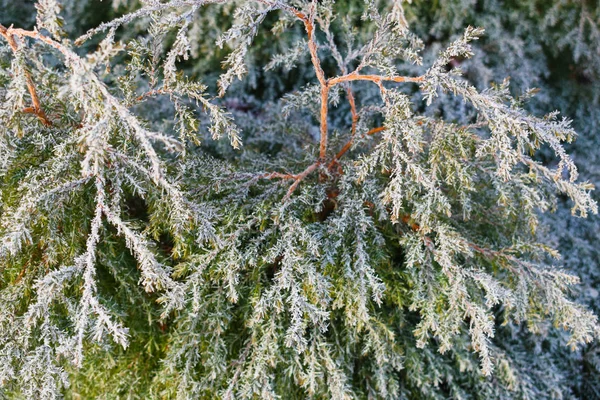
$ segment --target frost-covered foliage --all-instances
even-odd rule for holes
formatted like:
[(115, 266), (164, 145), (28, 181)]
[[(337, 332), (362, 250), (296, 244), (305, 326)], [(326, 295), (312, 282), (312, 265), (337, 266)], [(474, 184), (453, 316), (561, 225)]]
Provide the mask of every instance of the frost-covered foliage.
[[(565, 146), (577, 136), (571, 121), (548, 106), (553, 103), (586, 122), (599, 118), (591, 107), (599, 98), (553, 78), (562, 72), (550, 61), (567, 53), (578, 67), (572, 73), (599, 84), (598, 10), (586, 2), (541, 2), (456, 1), (440, 2), (225, 0), (116, 1), (102, 9), (107, 21), (95, 25), (94, 2), (43, 0), (30, 7), (1, 2), (0, 36), (0, 395), (9, 398), (391, 398), (592, 398), (598, 394), (600, 328), (593, 303), (599, 292), (573, 297), (581, 276), (598, 280), (597, 250), (589, 248), (594, 236), (561, 240), (554, 231), (599, 230), (593, 219), (598, 209), (591, 192), (596, 172), (585, 168), (582, 180)], [(586, 99), (586, 106), (569, 106), (572, 99)], [(537, 101), (529, 85), (543, 87)], [(566, 267), (556, 248), (566, 249)]]

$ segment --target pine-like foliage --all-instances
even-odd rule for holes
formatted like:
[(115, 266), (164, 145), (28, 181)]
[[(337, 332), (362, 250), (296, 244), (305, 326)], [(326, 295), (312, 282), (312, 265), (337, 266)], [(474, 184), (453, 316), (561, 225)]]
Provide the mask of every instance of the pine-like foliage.
[[(576, 254), (579, 244), (559, 242), (549, 230), (598, 212), (591, 183), (579, 180), (577, 168), (564, 147), (577, 135), (570, 120), (546, 109), (554, 93), (559, 106), (569, 110), (569, 98), (586, 95), (561, 82), (548, 83), (550, 58), (566, 53), (582, 66), (578, 73), (597, 84), (600, 73), (598, 10), (584, 2), (440, 2), (297, 0), (170, 0), (116, 1), (100, 10), (95, 2), (42, 0), (31, 6), (0, 2), (0, 132), (0, 396), (17, 399), (92, 398), (262, 399), (323, 398), (592, 398), (599, 393), (600, 360), (596, 342), (600, 329), (595, 313), (572, 297), (579, 271), (563, 269), (557, 246)], [(541, 100), (532, 99), (538, 82), (544, 89)], [(593, 111), (582, 107), (572, 113), (584, 118)], [(545, 46), (552, 50), (537, 57), (528, 56)], [(566, 201), (573, 217), (563, 213)]]

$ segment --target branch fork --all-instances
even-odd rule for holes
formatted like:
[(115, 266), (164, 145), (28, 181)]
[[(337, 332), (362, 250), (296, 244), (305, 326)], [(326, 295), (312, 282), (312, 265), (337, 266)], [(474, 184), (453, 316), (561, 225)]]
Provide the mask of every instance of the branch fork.
[[(352, 121), (351, 136), (349, 140), (327, 165), (327, 169), (331, 171), (338, 164), (338, 160), (351, 148), (356, 135), (356, 130), (359, 118), (354, 95), (350, 85), (351, 81), (369, 81), (375, 83), (384, 91), (383, 82), (392, 82), (401, 83), (405, 82), (420, 83), (425, 81), (425, 76), (412, 77), (402, 76), (386, 76), (370, 74), (360, 74), (358, 69), (348, 74), (345, 66), (340, 65), (343, 75), (327, 79), (321, 65), (318, 55), (318, 46), (315, 39), (315, 17), (317, 1), (313, 0), (308, 15), (292, 7), (287, 7), (283, 9), (294, 15), (304, 24), (307, 35), (309, 52), (316, 76), (320, 86), (320, 129), (319, 156), (317, 161), (309, 166), (302, 172), (298, 174), (287, 174), (275, 172), (265, 174), (258, 177), (264, 179), (289, 179), (294, 180), (283, 200), (284, 202), (289, 199), (301, 181), (320, 166), (326, 164), (328, 140), (328, 127), (327, 123), (328, 111), (328, 97), (330, 89), (339, 84), (343, 84), (345, 88), (352, 115)], [(385, 129), (383, 126), (369, 130), (364, 136), (374, 134)]]

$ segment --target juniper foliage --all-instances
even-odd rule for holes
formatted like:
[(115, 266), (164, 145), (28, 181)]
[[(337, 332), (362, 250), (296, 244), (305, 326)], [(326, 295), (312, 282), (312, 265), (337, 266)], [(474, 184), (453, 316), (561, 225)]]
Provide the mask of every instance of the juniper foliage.
[[(570, 120), (553, 111), (542, 113), (553, 92), (563, 108), (578, 91), (542, 81), (552, 74), (541, 59), (509, 51), (518, 37), (528, 53), (551, 43), (555, 56), (567, 51), (583, 66), (581, 73), (598, 83), (597, 10), (585, 3), (528, 1), (504, 6), (492, 0), (479, 9), (472, 1), (427, 2), (226, 0), (114, 1), (110, 19), (88, 30), (89, 21), (76, 19), (92, 2), (43, 0), (35, 4), (35, 15), (16, 11), (6, 2), (0, 3), (13, 19), (0, 20), (0, 180), (0, 302), (0, 394), (8, 398), (439, 398), (534, 398), (597, 394), (597, 386), (561, 387), (584, 358), (598, 372), (597, 340), (600, 332), (596, 314), (571, 296), (579, 271), (563, 269), (555, 240), (546, 227), (598, 213), (590, 182), (579, 180), (577, 167), (564, 146), (577, 136)], [(545, 84), (541, 101), (526, 85)], [(553, 35), (528, 38), (537, 26)], [(513, 24), (518, 10), (530, 23)], [(574, 217), (563, 213), (565, 198)], [(436, 37), (451, 37), (442, 46)]]

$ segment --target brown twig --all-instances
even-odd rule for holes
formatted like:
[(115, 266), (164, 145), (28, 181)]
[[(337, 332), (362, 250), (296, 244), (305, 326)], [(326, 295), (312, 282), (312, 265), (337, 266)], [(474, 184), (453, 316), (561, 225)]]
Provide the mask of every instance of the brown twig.
[(301, 173), (297, 175), (293, 183), (288, 190), (284, 198), (284, 201), (287, 201), (291, 196), (301, 181), (305, 178), (316, 169), (320, 164), (320, 162), (316, 162), (311, 165), (307, 168)]
[(318, 47), (315, 40), (315, 33), (314, 16), (316, 4), (316, 1), (313, 0), (312, 5), (311, 15), (309, 18), (303, 14), (299, 17), (304, 23), (308, 38), (308, 46), (312, 62), (316, 75), (321, 87), (320, 93), (321, 95), (320, 118), (320, 137), (319, 158), (322, 163), (325, 160), (327, 147), (327, 130), (328, 98), (329, 88), (318, 55)]
[(348, 85), (347, 89), (346, 89), (348, 101), (351, 109), (352, 121), (351, 132), (351, 136), (353, 139), (356, 133), (356, 130), (359, 117), (356, 106), (355, 98), (352, 90), (350, 86)]
[(305, 170), (298, 174), (290, 174), (275, 172), (267, 173), (259, 176), (258, 179), (285, 179), (294, 180), (283, 199), (284, 202), (288, 200), (291, 196), (301, 181), (304, 179), (314, 171), (321, 165), (320, 161), (317, 161), (306, 168)]
[(151, 97), (167, 94), (171, 93), (168, 89), (162, 88), (158, 88), (160, 89), (154, 89), (144, 93), (140, 95), (133, 100), (133, 104), (135, 104), (139, 103), (144, 100)]
[(361, 75), (354, 71), (354, 72), (344, 75), (329, 79), (327, 82), (328, 87), (330, 88), (336, 85), (344, 82), (357, 81), (370, 81), (376, 83), (380, 83), (386, 81), (401, 83), (404, 82), (412, 82), (417, 83), (425, 81), (423, 76), (414, 77), (398, 76), (392, 77), (377, 75)]
[[(332, 160), (328, 166), (329, 171), (330, 170), (336, 165), (338, 161), (351, 147), (353, 143), (354, 137), (352, 137), (342, 148), (336, 155), (333, 160)], [(377, 127), (370, 130), (366, 133), (363, 135), (361, 135), (361, 138), (378, 133), (386, 129), (386, 128), (382, 126), (383, 127)]]
[(27, 270), (27, 268), (29, 264), (29, 260), (23, 264), (21, 271), (13, 283), (14, 284), (18, 284), (22, 279), (24, 277)]
[[(46, 126), (51, 126), (52, 122), (47, 117), (41, 106), (33, 81), (29, 72), (25, 71), (24, 73), (26, 81), (27, 88), (32, 100), (33, 106), (24, 108), (23, 113), (28, 113), (35, 114), (42, 123)], [(11, 27), (7, 28), (0, 23), (0, 35), (6, 39), (12, 51), (16, 54), (18, 50), (18, 45), (13, 35), (21, 36), (18, 31), (23, 31), (21, 30), (16, 30)]]
[(31, 31), (19, 28), (15, 28), (11, 27), (7, 28), (0, 24), (0, 34), (5, 37), (14, 35), (20, 37), (28, 37), (39, 40), (53, 47), (58, 50), (65, 55), (69, 55), (64, 46), (61, 44), (48, 37), (43, 35), (36, 30), (35, 29)]
[(386, 129), (384, 126), (380, 126), (380, 127), (373, 128), (366, 133), (366, 135), (373, 135)]
[(270, 172), (272, 173), (267, 173), (259, 176), (259, 179), (295, 179), (297, 175), (274, 172)]
[[(282, 4), (278, 4), (281, 8), (297, 17), (304, 24), (307, 35), (309, 52), (311, 57), (311, 61), (315, 70), (316, 75), (321, 87), (320, 127), (320, 145), (319, 158), (322, 163), (326, 157), (327, 143), (327, 117), (328, 109), (327, 104), (329, 89), (318, 55), (318, 47), (315, 40), (315, 26), (314, 22), (317, 0), (313, 0), (311, 4), (311, 10), (309, 16), (291, 6), (286, 6)], [(264, 0), (257, 0), (265, 4), (273, 5), (271, 2)]]

